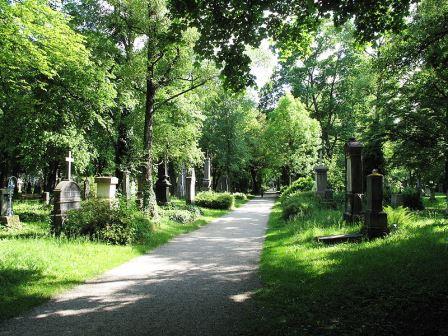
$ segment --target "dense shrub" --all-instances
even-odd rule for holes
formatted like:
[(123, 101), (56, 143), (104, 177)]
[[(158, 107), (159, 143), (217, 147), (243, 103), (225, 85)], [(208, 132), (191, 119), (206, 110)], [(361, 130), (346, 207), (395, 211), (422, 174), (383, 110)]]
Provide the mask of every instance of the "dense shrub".
[(234, 196), (228, 193), (218, 193), (211, 191), (205, 191), (207, 192), (202, 192), (197, 195), (196, 200), (197, 205), (202, 207), (214, 209), (229, 209), (233, 206), (234, 202)]
[(412, 224), (415, 219), (413, 214), (406, 208), (399, 206), (401, 207), (394, 208), (390, 206), (386, 206), (384, 209), (387, 215), (388, 223), (390, 225), (404, 226), (407, 224)]
[(247, 200), (247, 195), (243, 193), (239, 192), (231, 194), (234, 196), (235, 200)]
[(193, 222), (200, 216), (200, 212), (178, 209), (176, 210), (168, 210), (167, 213), (169, 219), (176, 222), (180, 223), (185, 224)]
[(424, 208), (423, 201), (420, 193), (418, 190), (411, 188), (405, 188), (402, 193), (403, 201), (403, 206), (413, 210), (423, 210)]
[(283, 211), (283, 219), (289, 220), (298, 217), (305, 217), (311, 215), (316, 205), (316, 200), (315, 196), (313, 192), (298, 192), (291, 194), (281, 202), (281, 206)]
[(151, 221), (134, 208), (127, 206), (125, 202), (120, 202), (115, 206), (111, 207), (108, 202), (93, 199), (83, 202), (81, 209), (68, 211), (68, 216), (62, 228), (62, 232), (69, 237), (87, 236), (92, 239), (96, 239), (113, 244), (120, 244), (122, 245), (140, 241), (146, 239), (153, 228)]
[(314, 180), (310, 177), (301, 177), (292, 183), (292, 184), (282, 191), (281, 196), (281, 200), (285, 199), (286, 198), (290, 195), (298, 191), (311, 191), (313, 188), (314, 184)]

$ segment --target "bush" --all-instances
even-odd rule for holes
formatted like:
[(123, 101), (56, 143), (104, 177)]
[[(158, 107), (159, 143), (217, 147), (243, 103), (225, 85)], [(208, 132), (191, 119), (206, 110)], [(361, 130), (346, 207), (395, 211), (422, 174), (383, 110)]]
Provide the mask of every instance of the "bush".
[(205, 191), (207, 192), (202, 192), (197, 195), (196, 200), (196, 204), (199, 206), (212, 209), (229, 209), (233, 206), (234, 202), (234, 196), (228, 193), (218, 193), (211, 191)]
[(185, 224), (193, 222), (200, 216), (200, 212), (198, 211), (193, 211), (177, 209), (178, 210), (169, 210), (168, 209), (167, 214), (170, 220), (183, 224)]
[(123, 245), (143, 240), (148, 237), (153, 228), (150, 220), (144, 216), (134, 208), (128, 207), (125, 202), (121, 202), (115, 207), (111, 207), (107, 201), (101, 201), (96, 199), (93, 199), (83, 202), (81, 209), (69, 211), (67, 219), (62, 227), (62, 231), (66, 236), (71, 237), (87, 236), (91, 239), (96, 239), (110, 243)]
[(412, 213), (406, 208), (399, 206), (401, 207), (394, 208), (390, 206), (386, 206), (383, 211), (387, 213), (388, 224), (391, 225), (403, 226), (407, 224), (412, 223), (415, 219)]
[(297, 192), (298, 191), (303, 191), (303, 192), (312, 190), (314, 185), (314, 180), (310, 177), (301, 177), (292, 183), (292, 184), (282, 191), (281, 196), (281, 201), (286, 198), (290, 195)]
[(425, 208), (424, 207), (420, 192), (418, 190), (411, 188), (405, 188), (402, 193), (403, 201), (403, 206), (408, 208), (412, 210), (422, 210)]
[(316, 205), (316, 199), (314, 193), (310, 192), (298, 192), (291, 194), (281, 202), (281, 206), (283, 211), (283, 218), (287, 220), (293, 219), (297, 217), (306, 217), (311, 215)]
[(247, 200), (247, 195), (243, 193), (238, 192), (236, 193), (231, 194), (234, 196), (235, 200)]

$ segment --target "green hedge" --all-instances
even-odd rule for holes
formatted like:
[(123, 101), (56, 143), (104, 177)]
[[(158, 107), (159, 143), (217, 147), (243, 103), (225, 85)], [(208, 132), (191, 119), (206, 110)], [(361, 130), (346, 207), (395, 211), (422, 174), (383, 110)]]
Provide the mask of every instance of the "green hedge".
[(196, 205), (207, 208), (214, 209), (231, 209), (234, 204), (234, 196), (228, 193), (217, 193), (212, 191), (200, 192), (196, 197)]
[(153, 227), (152, 222), (139, 211), (132, 207), (128, 207), (125, 202), (120, 202), (115, 206), (111, 207), (107, 201), (101, 201), (96, 199), (93, 199), (83, 202), (81, 209), (75, 210), (70, 210), (62, 228), (62, 233), (69, 237), (74, 237), (85, 236), (91, 239), (98, 240), (114, 244), (125, 245), (134, 242), (143, 242), (148, 239)]
[(290, 195), (297, 192), (298, 191), (311, 191), (313, 188), (314, 184), (314, 180), (310, 177), (301, 177), (293, 182), (291, 185), (284, 189), (283, 190), (281, 194), (281, 200), (285, 199), (286, 198)]

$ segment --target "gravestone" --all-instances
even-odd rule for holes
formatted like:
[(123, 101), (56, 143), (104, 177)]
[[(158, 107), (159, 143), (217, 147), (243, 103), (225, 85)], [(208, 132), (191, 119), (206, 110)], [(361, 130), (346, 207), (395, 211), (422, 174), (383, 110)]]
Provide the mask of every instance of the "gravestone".
[(363, 219), (362, 207), (363, 187), (363, 177), (362, 154), (363, 144), (355, 140), (355, 138), (351, 138), (345, 145), (346, 182), (345, 180), (346, 187), (345, 204), (345, 212), (343, 218), (348, 222), (352, 222)]
[(56, 187), (54, 191), (54, 206), (52, 216), (52, 229), (55, 234), (58, 235), (60, 234), (66, 218), (67, 211), (74, 209), (81, 209), (81, 190), (79, 186), (74, 182), (70, 180), (62, 180)]
[(0, 189), (0, 223), (10, 228), (15, 228), (20, 227), (20, 220), (18, 216), (14, 215), (13, 206), (13, 197), (15, 186), (14, 181), (15, 177), (10, 177), (8, 180), (8, 187), (5, 189)]
[(383, 175), (379, 174), (377, 170), (373, 170), (372, 174), (367, 176), (366, 205), (365, 217), (363, 230), (369, 238), (373, 238), (385, 236), (389, 232), (387, 222), (387, 214), (383, 210)]
[(221, 176), (218, 180), (217, 187), (217, 191), (220, 192), (227, 192), (229, 191), (228, 182), (228, 178), (225, 174), (224, 176)]
[(115, 201), (116, 195), (116, 189), (118, 182), (118, 177), (104, 176), (102, 177), (95, 177), (95, 182), (97, 185), (97, 197), (98, 199), (107, 201), (111, 204)]
[(124, 197), (127, 201), (129, 200), (131, 196), (130, 183), (130, 172), (126, 170), (126, 171), (123, 172), (122, 187), (122, 193)]
[(90, 196), (90, 182), (88, 178), (86, 177), (83, 182), (83, 200), (87, 200)]
[(23, 180), (20, 178), (18, 178), (17, 183), (17, 191), (20, 195), (23, 191)]
[(50, 203), (50, 193), (48, 192), (43, 192), (41, 197), (42, 201), (45, 205), (49, 205)]
[(391, 206), (395, 208), (403, 205), (403, 195), (400, 193), (394, 193), (392, 194), (391, 195)]
[(28, 181), (26, 189), (26, 194), (32, 194), (33, 192), (33, 190), (32, 185), (30, 181)]
[(195, 202), (195, 186), (196, 182), (195, 171), (193, 167), (188, 170), (188, 174), (186, 178), (186, 204), (194, 204)]
[(168, 174), (166, 161), (163, 161), (159, 163), (158, 168), (158, 179), (157, 179), (155, 187), (156, 191), (156, 199), (158, 204), (161, 205), (165, 205), (169, 203), (170, 199), (169, 188), (171, 185)]
[(208, 156), (205, 160), (204, 165), (204, 176), (202, 182), (202, 189), (205, 191), (209, 191), (211, 188), (211, 161), (209, 157)]
[(178, 183), (177, 194), (179, 198), (185, 198), (186, 190), (186, 181), (187, 171), (184, 164), (183, 163), (181, 170), (181, 171), (178, 177)]

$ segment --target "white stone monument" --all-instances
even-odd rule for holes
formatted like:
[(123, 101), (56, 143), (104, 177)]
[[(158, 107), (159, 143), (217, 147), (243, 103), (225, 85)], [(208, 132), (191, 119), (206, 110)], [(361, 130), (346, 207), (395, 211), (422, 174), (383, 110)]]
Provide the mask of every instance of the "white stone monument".
[(116, 190), (118, 182), (118, 178), (117, 177), (107, 176), (103, 176), (101, 177), (95, 177), (95, 182), (97, 186), (97, 198), (101, 200), (106, 200), (110, 202), (114, 201), (116, 197)]

